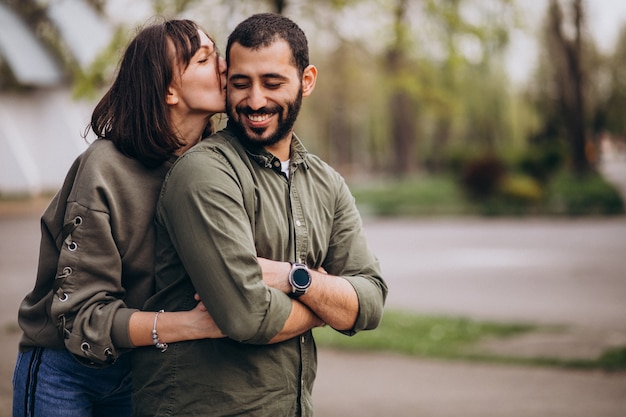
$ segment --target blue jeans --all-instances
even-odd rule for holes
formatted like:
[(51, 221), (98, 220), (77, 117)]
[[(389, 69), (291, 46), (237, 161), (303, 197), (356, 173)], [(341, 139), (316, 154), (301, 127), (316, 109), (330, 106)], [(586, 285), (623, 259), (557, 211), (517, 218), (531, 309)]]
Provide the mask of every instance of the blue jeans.
[(113, 365), (106, 368), (90, 368), (79, 363), (68, 351), (39, 348), (18, 355), (13, 380), (13, 417), (79, 417), (114, 416), (124, 417), (133, 415), (131, 402), (132, 388), (130, 373), (131, 354), (122, 355)]

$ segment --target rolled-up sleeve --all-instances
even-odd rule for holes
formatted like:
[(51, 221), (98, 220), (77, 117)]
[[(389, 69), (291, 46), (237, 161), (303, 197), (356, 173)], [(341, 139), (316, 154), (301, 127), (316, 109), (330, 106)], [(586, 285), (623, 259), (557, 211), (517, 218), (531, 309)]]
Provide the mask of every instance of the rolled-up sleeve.
[(376, 328), (382, 319), (384, 306), (389, 288), (383, 280), (379, 261), (368, 246), (361, 219), (353, 197), (344, 181), (338, 177), (337, 182), (338, 190), (333, 223), (327, 255), (324, 266), (329, 272), (341, 276), (350, 282), (357, 293), (359, 304), (359, 311), (354, 327), (350, 330), (341, 333), (352, 335), (362, 330), (370, 330)]

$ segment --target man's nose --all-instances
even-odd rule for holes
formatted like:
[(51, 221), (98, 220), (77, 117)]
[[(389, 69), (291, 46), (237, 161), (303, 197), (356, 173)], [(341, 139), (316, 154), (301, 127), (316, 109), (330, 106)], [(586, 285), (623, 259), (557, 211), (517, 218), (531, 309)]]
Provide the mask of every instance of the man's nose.
[(254, 85), (250, 88), (247, 103), (250, 108), (254, 110), (257, 110), (266, 106), (267, 100), (263, 92), (262, 87)]

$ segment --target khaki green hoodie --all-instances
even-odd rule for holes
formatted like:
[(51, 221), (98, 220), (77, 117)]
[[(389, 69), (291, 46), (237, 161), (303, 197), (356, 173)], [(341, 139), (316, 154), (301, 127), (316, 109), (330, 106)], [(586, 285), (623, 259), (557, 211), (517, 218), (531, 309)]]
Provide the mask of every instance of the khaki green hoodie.
[(23, 332), (19, 348), (24, 351), (36, 346), (50, 348), (65, 348), (87, 364), (97, 366), (113, 363), (121, 353), (133, 347), (128, 334), (128, 325), (131, 314), (140, 308), (153, 291), (154, 242), (155, 238), (153, 218), (160, 187), (172, 161), (152, 170), (148, 169), (137, 160), (123, 156), (109, 140), (96, 140), (72, 165), (62, 187), (53, 199), (41, 218), (41, 239), (38, 270), (34, 287), (21, 303), (18, 320)]

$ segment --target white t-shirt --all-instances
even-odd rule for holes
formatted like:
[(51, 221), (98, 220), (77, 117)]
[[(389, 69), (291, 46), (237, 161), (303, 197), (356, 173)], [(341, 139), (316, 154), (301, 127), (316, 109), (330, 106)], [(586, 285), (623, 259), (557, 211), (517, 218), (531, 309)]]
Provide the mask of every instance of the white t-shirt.
[(290, 160), (285, 160), (287, 161), (281, 161), (281, 170), (288, 178), (289, 176), (289, 166)]

